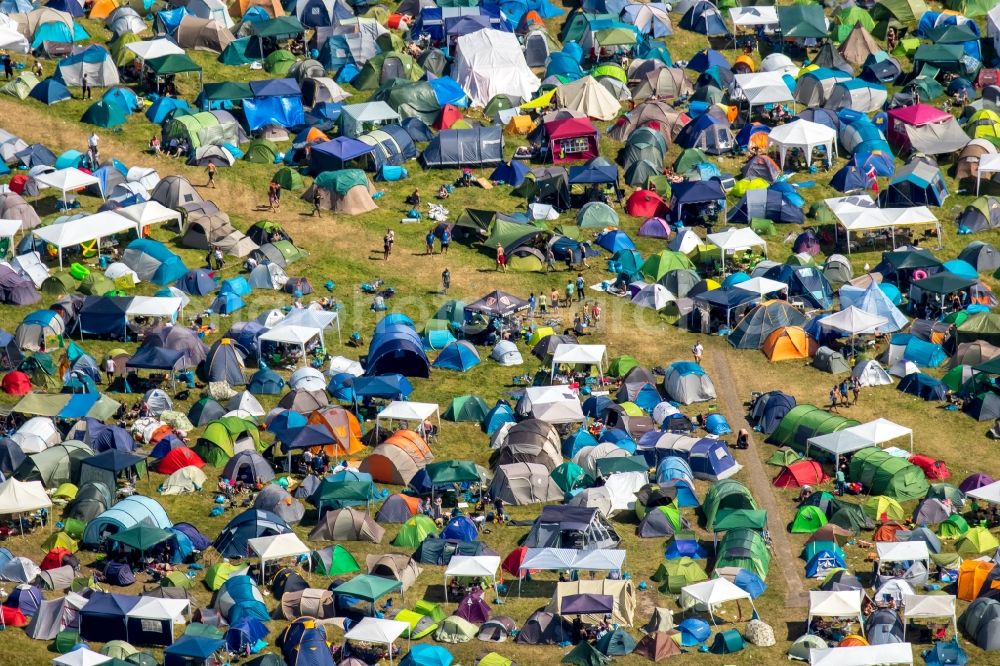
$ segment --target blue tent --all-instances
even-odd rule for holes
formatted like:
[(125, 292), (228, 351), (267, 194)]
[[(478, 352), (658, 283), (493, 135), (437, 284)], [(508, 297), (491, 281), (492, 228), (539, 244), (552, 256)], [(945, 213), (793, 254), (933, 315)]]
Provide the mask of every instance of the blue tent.
[(966, 666), (969, 662), (967, 654), (960, 645), (957, 636), (946, 642), (942, 641), (937, 641), (932, 648), (923, 652), (923, 656), (927, 666)]
[(182, 115), (193, 115), (197, 111), (185, 100), (178, 98), (164, 96), (157, 99), (146, 111), (145, 116), (151, 123), (158, 124), (162, 124), (167, 120)]
[(613, 444), (617, 447), (624, 450), (631, 455), (636, 453), (637, 445), (627, 432), (614, 428), (604, 429), (604, 431), (599, 439), (599, 443), (609, 443)]
[(841, 553), (830, 550), (819, 550), (808, 560), (805, 570), (807, 578), (819, 577), (823, 577), (831, 570), (837, 568), (848, 568)]
[(185, 635), (164, 650), (164, 666), (188, 666), (193, 663), (205, 663), (212, 655), (226, 644), (225, 640), (209, 638), (205, 636)]
[[(301, 91), (296, 80), (291, 78), (250, 81), (249, 85), (254, 95), (253, 99), (243, 99), (243, 107), (248, 129), (253, 131), (269, 124), (275, 124), (285, 128), (304, 124), (304, 112)], [(259, 5), (254, 8), (263, 9)]]
[(253, 291), (251, 287), (244, 276), (237, 276), (223, 281), (220, 286), (220, 294), (227, 294), (231, 293), (241, 297), (248, 295)]
[(763, 277), (782, 282), (789, 285), (789, 295), (802, 297), (810, 306), (825, 310), (831, 308), (833, 295), (831, 286), (822, 271), (808, 266), (794, 266), (784, 264), (772, 267), (765, 272)]
[(803, 224), (804, 220), (804, 212), (777, 188), (771, 187), (765, 189), (749, 189), (734, 207), (728, 212), (727, 221), (731, 224), (748, 224), (754, 219), (767, 219), (777, 223)]
[[(33, 87), (29, 94), (30, 97), (48, 105), (71, 99), (71, 95), (66, 85), (54, 77), (49, 77)], [(70, 1), (76, 4), (75, 0)]]
[(399, 663), (402, 666), (450, 666), (453, 661), (453, 657), (447, 649), (441, 646), (433, 645), (415, 644)]
[(208, 294), (216, 290), (217, 285), (212, 276), (211, 272), (205, 269), (192, 269), (176, 280), (175, 286), (185, 293), (199, 296)]
[(337, 373), (331, 377), (331, 379), (327, 386), (327, 390), (333, 398), (345, 402), (354, 402), (356, 398), (353, 388), (355, 376), (349, 373)]
[(143, 345), (127, 362), (127, 368), (160, 370), (170, 372), (176, 370), (178, 363), (185, 355), (185, 351), (152, 345)]
[(82, 538), (82, 544), (97, 546), (105, 536), (116, 533), (143, 523), (164, 529), (169, 528), (172, 524), (161, 506), (153, 499), (137, 495), (133, 495), (122, 500), (96, 517), (88, 523)]
[(140, 279), (148, 281), (160, 286), (173, 283), (186, 274), (188, 270), (179, 256), (170, 251), (163, 243), (149, 239), (141, 238), (133, 241), (126, 247), (122, 261), (138, 274)]
[(711, 634), (711, 628), (709, 624), (703, 620), (696, 618), (687, 618), (675, 627), (681, 633), (681, 647), (693, 647), (707, 640)]
[(692, 559), (707, 559), (708, 555), (704, 549), (698, 542), (693, 533), (687, 533), (691, 536), (684, 536), (680, 533), (676, 533), (668, 542), (665, 551), (664, 558), (668, 560), (679, 559), (683, 557), (688, 557)]
[(107, 425), (96, 419), (88, 417), (85, 421), (86, 425), (86, 441), (95, 453), (114, 449), (124, 451), (133, 451), (136, 447), (135, 440), (126, 430), (118, 426)]
[(928, 342), (909, 334), (895, 334), (891, 340), (891, 346), (904, 346), (903, 359), (915, 363), (918, 367), (933, 368), (938, 367), (947, 360), (948, 356), (940, 345)]
[(89, 598), (89, 602), (80, 610), (80, 637), (88, 641), (107, 642), (114, 640), (127, 640), (127, 632), (126, 613), (132, 609), (139, 601), (139, 597), (129, 595), (108, 593), (96, 590)]
[(625, 232), (618, 230), (610, 230), (599, 234), (596, 240), (597, 245), (611, 253), (616, 253), (623, 250), (635, 250), (636, 246), (629, 236)]
[(668, 456), (661, 460), (656, 469), (656, 483), (662, 484), (672, 480), (684, 480), (690, 482), (694, 481), (694, 475), (688, 462), (682, 458), (675, 456)]
[(732, 433), (732, 430), (725, 417), (725, 416), (719, 413), (711, 413), (706, 419), (706, 423), (705, 427), (708, 432), (713, 435), (720, 436), (725, 434)]
[(310, 159), (310, 170), (314, 175), (327, 171), (334, 171), (346, 168), (347, 164), (352, 161), (373, 153), (376, 149), (372, 146), (355, 138), (344, 136), (339, 136), (332, 140), (316, 144), (312, 147)]
[(549, 58), (545, 72), (545, 77), (555, 76), (564, 77), (571, 80), (582, 78), (583, 72), (577, 59), (573, 56), (564, 52), (557, 51), (549, 54)]
[[(730, 69), (731, 65), (722, 53), (712, 49), (705, 49), (695, 54), (688, 63), (686, 68), (699, 73), (705, 72), (711, 67), (718, 67), (726, 69)], [(712, 4), (700, 0), (697, 4)], [(714, 9), (713, 5), (710, 9)]]
[(474, 522), (467, 516), (460, 514), (452, 518), (445, 526), (440, 536), (446, 539), (453, 539), (461, 541), (474, 541), (478, 540), (478, 530)]
[(892, 333), (900, 330), (906, 326), (908, 322), (907, 318), (894, 304), (891, 296), (885, 291), (884, 287), (890, 287), (889, 283), (881, 284), (873, 282), (867, 288), (861, 289), (848, 284), (841, 287), (839, 294), (841, 307), (846, 308), (851, 305), (871, 314), (882, 316), (888, 319), (888, 323), (880, 328), (883, 332)]
[(868, 186), (868, 180), (866, 175), (866, 171), (862, 171), (858, 166), (855, 159), (852, 159), (834, 174), (830, 183), (831, 187), (841, 192), (848, 192), (858, 190), (865, 190)]
[(423, 348), (423, 344), (415, 329), (402, 323), (384, 326), (380, 332), (381, 321), (370, 342), (367, 358), (366, 375), (379, 375), (391, 373), (424, 378), (429, 377), (430, 365)]
[(441, 105), (450, 104), (458, 108), (468, 108), (469, 100), (465, 92), (457, 82), (452, 78), (448, 76), (443, 76), (432, 79), (428, 82), (433, 90), (438, 103)]
[(246, 303), (237, 294), (231, 293), (220, 293), (211, 304), (209, 308), (210, 311), (217, 314), (230, 314), (244, 307)]
[(246, 557), (248, 552), (248, 540), (253, 538), (283, 534), (291, 531), (286, 522), (276, 514), (267, 511), (256, 509), (249, 509), (234, 517), (221, 531), (214, 541), (214, 548), (224, 557)]
[(284, 379), (278, 374), (269, 368), (263, 367), (253, 374), (248, 383), (247, 389), (250, 393), (258, 395), (281, 395), (285, 385)]
[(922, 205), (933, 206), (941, 206), (949, 194), (941, 172), (938, 167), (919, 160), (915, 160), (907, 164), (896, 173), (889, 185), (882, 195), (883, 205), (909, 207)]
[(372, 398), (378, 398), (388, 400), (406, 400), (413, 391), (413, 386), (406, 377), (400, 374), (387, 374), (379, 376), (358, 377), (353, 380), (353, 391), (357, 399)]
[(758, 598), (768, 588), (765, 582), (754, 573), (745, 569), (740, 569), (736, 575), (733, 581), (735, 585), (749, 594), (752, 600)]
[(433, 367), (465, 372), (478, 365), (481, 361), (478, 352), (472, 344), (464, 340), (450, 343), (443, 349), (433, 363)]
[(67, 13), (76, 18), (82, 17), (84, 13), (82, 4), (75, 0), (50, 0), (46, 3), (46, 7)]
[(677, 478), (660, 483), (661, 488), (668, 491), (672, 488), (676, 495), (675, 501), (680, 508), (691, 508), (700, 506), (700, 502), (698, 499), (692, 482), (684, 478)]
[(589, 432), (582, 428), (580, 428), (562, 440), (562, 450), (564, 457), (571, 458), (577, 454), (583, 448), (597, 445), (597, 440)]
[[(77, 150), (71, 149), (62, 153), (57, 159), (55, 165), (55, 169), (61, 169), (73, 167), (80, 167), (84, 160), (84, 156), (83, 153)], [(106, 191), (106, 188), (102, 187), (102, 191)]]
[(488, 434), (492, 434), (498, 430), (504, 423), (512, 423), (516, 421), (513, 411), (509, 403), (503, 400), (498, 400), (494, 407), (487, 413), (482, 425), (484, 431)]
[(917, 396), (928, 401), (939, 401), (944, 400), (947, 389), (943, 383), (936, 379), (923, 373), (911, 373), (903, 378), (898, 385), (897, 389), (906, 393)]
[(102, 96), (101, 99), (110, 104), (114, 104), (119, 107), (122, 112), (128, 115), (134, 112), (138, 104), (138, 96), (130, 89), (117, 86), (107, 90)]
[(98, 337), (117, 338), (124, 338), (126, 334), (126, 310), (132, 299), (128, 298), (101, 296), (87, 296), (80, 308), (76, 322), (76, 331), (80, 333)]
[(716, 439), (701, 439), (692, 446), (688, 456), (688, 460), (695, 477), (715, 481), (729, 477), (741, 468), (738, 464), (724, 441)]
[(530, 170), (528, 166), (522, 161), (518, 160), (512, 160), (496, 167), (489, 177), (489, 181), (503, 183), (508, 185), (517, 186), (521, 185)]

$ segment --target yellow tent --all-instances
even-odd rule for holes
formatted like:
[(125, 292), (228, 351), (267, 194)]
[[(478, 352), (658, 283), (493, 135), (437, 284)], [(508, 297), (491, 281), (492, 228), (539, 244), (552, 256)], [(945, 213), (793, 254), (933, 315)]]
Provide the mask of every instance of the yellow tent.
[(55, 548), (64, 548), (72, 552), (77, 552), (79, 549), (78, 543), (65, 532), (60, 531), (53, 534), (44, 541), (41, 545), (42, 551), (47, 553)]
[(543, 339), (555, 333), (554, 328), (546, 326), (536, 328), (529, 340), (528, 345), (532, 347)]
[(74, 484), (66, 482), (60, 485), (52, 496), (55, 499), (60, 499), (71, 500), (75, 498), (79, 489)]
[(557, 89), (554, 88), (546, 92), (532, 100), (521, 105), (519, 108), (527, 110), (540, 109), (544, 108), (550, 105)]
[(532, 131), (534, 124), (529, 116), (523, 115), (518, 115), (511, 118), (511, 119), (504, 128), (504, 132), (508, 134), (521, 135), (526, 135)]

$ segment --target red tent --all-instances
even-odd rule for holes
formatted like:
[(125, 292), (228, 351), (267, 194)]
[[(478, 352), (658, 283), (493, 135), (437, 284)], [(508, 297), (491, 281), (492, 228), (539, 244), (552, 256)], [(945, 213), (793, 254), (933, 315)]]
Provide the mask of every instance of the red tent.
[(0, 606), (0, 612), (2, 612), (2, 617), (3, 625), (7, 627), (27, 627), (28, 621), (22, 611), (17, 608), (4, 606)]
[(22, 196), (28, 181), (28, 177), (23, 174), (16, 174), (11, 179), (8, 185), (10, 190)]
[(937, 460), (929, 456), (920, 454), (916, 454), (908, 458), (909, 462), (921, 468), (928, 480), (936, 481), (945, 480), (950, 477), (950, 471), (946, 464), (943, 460)]
[(44, 571), (60, 567), (64, 565), (64, 559), (68, 557), (73, 557), (72, 552), (66, 548), (60, 547), (56, 547), (49, 551), (43, 559), (39, 567)]
[(3, 392), (9, 395), (22, 396), (31, 392), (32, 388), (30, 379), (28, 375), (20, 371), (12, 371), (5, 375), (2, 381), (2, 388)]
[(773, 481), (773, 486), (781, 488), (794, 488), (823, 483), (830, 478), (823, 471), (819, 463), (812, 460), (801, 460), (783, 468)]
[(628, 199), (626, 203), (626, 211), (630, 216), (647, 218), (650, 217), (667, 217), (669, 210), (668, 206), (663, 200), (655, 191), (640, 189), (634, 192)]
[(562, 118), (545, 123), (544, 130), (548, 140), (550, 153), (553, 163), (557, 164), (571, 161), (588, 160), (599, 156), (599, 135), (598, 131), (589, 118)]
[(170, 474), (184, 467), (189, 466), (204, 467), (205, 463), (194, 451), (186, 447), (181, 447), (172, 450), (166, 454), (157, 465), (157, 471), (164, 474)]
[(519, 569), (525, 558), (528, 550), (526, 546), (519, 546), (510, 552), (504, 559), (501, 565), (502, 569), (513, 576), (518, 577), (520, 574)]
[(449, 129), (458, 121), (463, 119), (462, 113), (458, 108), (451, 104), (445, 104), (442, 108), (438, 117), (432, 127), (437, 130)]

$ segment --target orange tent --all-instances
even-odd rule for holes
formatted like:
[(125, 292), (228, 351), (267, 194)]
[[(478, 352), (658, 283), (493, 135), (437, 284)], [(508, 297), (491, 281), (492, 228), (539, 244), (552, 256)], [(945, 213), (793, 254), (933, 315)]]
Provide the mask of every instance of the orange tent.
[[(761, 153), (761, 156), (770, 161), (774, 162), (773, 158), (765, 154), (769, 146), (769, 132), (759, 131), (752, 133), (749, 139), (748, 144), (749, 147), (758, 149)], [(780, 173), (780, 168), (777, 168), (777, 164), (775, 163), (776, 170)]]
[(323, 132), (315, 127), (308, 128), (308, 130), (304, 138), (304, 142), (307, 143), (324, 142), (329, 140), (329, 137)]
[(409, 430), (399, 430), (376, 447), (374, 451), (363, 460), (360, 466), (360, 471), (369, 473), (375, 481), (399, 485), (408, 485), (417, 472), (425, 467), (433, 458), (430, 448), (418, 434)]
[[(340, 407), (330, 407), (317, 410), (310, 414), (308, 422), (326, 427), (337, 441), (337, 444), (329, 445), (323, 447), (329, 456), (348, 456), (363, 450), (364, 446), (361, 441), (361, 429), (357, 418), (350, 412)], [(319, 451), (321, 447), (315, 447), (314, 453)]]
[(544, 28), (545, 24), (541, 16), (536, 11), (532, 10), (524, 14), (519, 24), (518, 29), (518, 33), (526, 33), (534, 24)]
[(116, 0), (96, 0), (92, 6), (89, 15), (89, 19), (106, 19), (114, 10), (120, 6), (119, 2)]
[(756, 65), (751, 57), (744, 54), (735, 59), (732, 69), (735, 71), (741, 66), (746, 69), (747, 73), (752, 73), (756, 71)]
[(867, 640), (863, 637), (858, 635), (847, 635), (838, 645), (838, 647), (855, 647), (868, 646), (869, 644)]
[(504, 128), (504, 132), (508, 134), (521, 135), (526, 135), (530, 133), (534, 127), (534, 124), (529, 116), (525, 115), (518, 115), (511, 118), (510, 120)]
[(996, 580), (995, 565), (993, 561), (969, 560), (964, 560), (960, 566), (958, 574), (957, 597), (961, 600), (973, 602), (978, 596), (984, 585), (989, 585), (988, 589), (1000, 588), (1000, 581)]
[(233, 3), (233, 8), (239, 6), (239, 12), (238, 17), (242, 18), (251, 7), (259, 5), (265, 9), (272, 18), (286, 15), (281, 3), (279, 0), (240, 0)]
[(394, 433), (383, 442), (383, 444), (390, 444), (399, 448), (407, 453), (414, 462), (425, 464), (433, 460), (433, 455), (431, 450), (422, 437), (414, 431), (404, 429)]
[(765, 338), (762, 348), (763, 352), (771, 362), (790, 360), (797, 360), (806, 359), (814, 355), (817, 347), (815, 342), (801, 327), (793, 326), (777, 328)]

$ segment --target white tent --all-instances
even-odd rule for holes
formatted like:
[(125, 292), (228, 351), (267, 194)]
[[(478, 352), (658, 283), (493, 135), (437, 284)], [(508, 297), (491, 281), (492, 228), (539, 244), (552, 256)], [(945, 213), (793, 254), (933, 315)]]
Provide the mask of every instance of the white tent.
[(808, 620), (807, 621), (807, 632), (814, 617), (832, 617), (857, 618), (859, 626), (863, 628), (864, 618), (861, 607), (863, 594), (862, 590), (847, 590), (843, 591), (810, 591)]
[(685, 227), (674, 236), (668, 243), (668, 249), (685, 254), (689, 254), (697, 249), (702, 244), (702, 240), (692, 228)]
[(844, 430), (867, 439), (874, 445), (878, 446), (898, 438), (905, 437), (909, 438), (911, 454), (913, 450), (913, 430), (883, 418), (879, 418), (866, 423), (844, 429)]
[(9, 515), (29, 513), (44, 508), (50, 508), (52, 503), (40, 481), (21, 482), (14, 478), (10, 478), (0, 485), (0, 515)]
[(149, 60), (168, 55), (182, 55), (186, 52), (176, 44), (168, 39), (162, 38), (146, 41), (133, 42), (125, 45), (124, 47), (131, 51), (141, 60)]
[(596, 120), (609, 121), (615, 118), (621, 109), (621, 105), (612, 93), (603, 85), (589, 75), (575, 81), (558, 86), (556, 90), (556, 96), (561, 107), (577, 112)]
[(151, 317), (168, 319), (176, 321), (183, 306), (183, 300), (178, 297), (160, 297), (134, 296), (126, 309), (126, 318), (141, 317)]
[(296, 534), (290, 532), (278, 535), (252, 538), (247, 541), (249, 548), (261, 559), (261, 581), (263, 584), (267, 562), (295, 556), (308, 555), (311, 551), (310, 547), (304, 543)]
[[(406, 631), (411, 629), (410, 625), (406, 622), (369, 617), (365, 617), (344, 634), (344, 639), (361, 641), (389, 646)], [(388, 649), (390, 665), (393, 662), (392, 651)]]
[(757, 294), (763, 298), (765, 295), (788, 291), (788, 285), (782, 282), (762, 277), (755, 277), (737, 284), (736, 283), (735, 288)]
[(649, 308), (658, 311), (666, 307), (669, 303), (677, 300), (675, 295), (661, 284), (655, 283), (648, 284), (641, 288), (631, 300), (632, 303), (640, 307)]
[[(771, 72), (778, 71), (787, 74), (796, 74), (800, 68), (786, 55), (781, 53), (772, 53), (764, 58), (761, 62), (760, 70)], [(762, 10), (767, 8), (761, 7), (753, 7), (752, 9)]]
[(883, 666), (910, 665), (914, 663), (911, 643), (897, 643), (883, 645), (829, 648), (814, 648), (810, 650), (809, 666)]
[(721, 232), (706, 235), (706, 239), (712, 244), (720, 248), (723, 258), (723, 271), (725, 267), (725, 255), (747, 250), (760, 247), (767, 258), (767, 242), (749, 227), (728, 229)]
[(448, 579), (454, 577), (461, 577), (478, 578), (495, 584), (497, 572), (501, 563), (501, 557), (492, 555), (474, 556), (454, 555), (449, 562), (444, 575), (445, 598), (448, 602)]
[[(783, 78), (784, 72), (780, 71), (736, 74), (731, 87), (733, 95), (738, 99), (743, 98), (748, 104), (748, 111), (752, 116), (752, 108), (755, 106), (759, 107), (771, 104), (794, 103), (794, 96)], [(773, 7), (769, 8), (773, 11)]]
[(757, 612), (750, 594), (725, 578), (717, 578), (681, 587), (680, 602), (681, 607), (685, 609), (700, 605), (706, 607), (714, 625), (715, 623), (714, 608), (722, 603), (733, 601), (748, 600), (752, 608)]
[(562, 364), (573, 365), (596, 365), (599, 372), (602, 376), (607, 362), (607, 350), (605, 345), (588, 345), (564, 343), (557, 346), (553, 354), (550, 377), (554, 377), (557, 367)]
[(734, 26), (738, 28), (755, 29), (759, 27), (764, 27), (766, 31), (778, 27), (779, 21), (775, 7), (771, 6), (751, 6), (747, 7), (738, 7), (729, 9), (730, 18)]
[(1000, 481), (996, 481), (987, 485), (971, 490), (966, 493), (966, 497), (969, 497), (993, 504), (1000, 504)]
[(926, 542), (922, 541), (912, 541), (908, 542), (877, 542), (876, 546), (878, 561), (883, 563), (886, 562), (912, 562), (921, 561), (926, 564), (930, 557)]
[(565, 385), (553, 386), (531, 387), (525, 389), (524, 401), (528, 408), (528, 412), (534, 418), (553, 424), (573, 423), (585, 421), (580, 401), (572, 389)]
[(0, 26), (0, 49), (9, 50), (19, 53), (26, 54), (30, 52), (30, 45), (27, 39), (18, 30)]
[(34, 176), (33, 180), (42, 187), (51, 187), (61, 192), (64, 205), (68, 206), (68, 193), (77, 191), (93, 185), (99, 185), (100, 181), (94, 176), (84, 172), (74, 167), (70, 167)]
[(958, 636), (956, 602), (956, 595), (903, 595), (903, 622), (904, 640), (908, 621), (912, 619), (920, 619), (951, 618), (953, 625), (954, 635)]
[[(258, 339), (261, 343), (265, 341), (294, 346), (298, 346), (302, 349), (300, 359), (304, 366), (308, 361), (307, 345), (317, 337), (325, 348), (325, 338), (322, 330), (318, 328), (295, 325), (287, 325), (274, 328), (260, 335)], [(258, 354), (262, 347), (261, 344), (258, 348)]]
[(173, 634), (172, 625), (185, 625), (185, 614), (189, 611), (190, 603), (188, 599), (172, 599), (140, 596), (138, 602), (133, 608), (126, 612), (126, 617), (146, 621), (151, 621), (169, 624), (170, 629), (164, 632), (170, 635), (170, 642), (173, 643)]
[(339, 313), (320, 309), (310, 308), (295, 309), (291, 310), (288, 314), (272, 327), (276, 329), (285, 326), (289, 326), (293, 325), (317, 328), (325, 331), (335, 323), (338, 335), (338, 340), (342, 343)]
[(978, 161), (976, 181), (976, 195), (979, 196), (981, 176), (985, 173), (991, 174), (1000, 171), (1000, 154), (987, 153), (980, 156)]
[(288, 385), (292, 390), (325, 391), (328, 383), (322, 372), (317, 369), (310, 366), (305, 366), (294, 371), (289, 378)]
[(872, 446), (871, 440), (856, 433), (851, 433), (845, 429), (822, 435), (808, 438), (806, 442), (805, 454), (808, 458), (810, 448), (815, 447), (835, 455), (835, 468), (839, 468), (840, 457), (847, 454)]
[(838, 220), (839, 224), (835, 226), (835, 243), (839, 234), (839, 230), (842, 226), (847, 236), (848, 256), (852, 250), (850, 241), (851, 233), (887, 229), (893, 230), (891, 237), (892, 246), (895, 250), (895, 229), (899, 227), (925, 225), (934, 225), (940, 245), (942, 232), (939, 220), (927, 206), (918, 206), (903, 208), (879, 208), (869, 195), (853, 195), (853, 196), (829, 198), (824, 201)]
[(364, 369), (357, 361), (341, 356), (335, 356), (330, 359), (330, 363), (327, 374), (331, 376), (336, 374), (345, 373), (358, 377), (364, 375)]
[(826, 149), (828, 158), (831, 163), (836, 154), (836, 131), (824, 125), (801, 119), (775, 127), (768, 135), (770, 144), (778, 146), (781, 167), (784, 168), (785, 157), (789, 149), (797, 148), (803, 151), (807, 165), (811, 165), (813, 148), (822, 146)]
[(514, 34), (491, 29), (483, 29), (458, 37), (455, 58), (452, 68), (452, 75), (469, 97), (472, 106), (484, 107), (493, 97), (502, 94), (522, 100), (529, 100), (542, 83), (526, 64), (522, 48)]
[(86, 647), (82, 647), (65, 654), (56, 657), (52, 659), (52, 663), (57, 666), (95, 666), (109, 662), (112, 658), (93, 651)]
[(820, 327), (854, 337), (863, 334), (873, 333), (888, 324), (888, 319), (883, 316), (870, 313), (852, 305), (839, 312), (826, 316), (819, 320)]
[(31, 230), (36, 237), (60, 250), (59, 255), (59, 264), (61, 269), (63, 265), (62, 249), (96, 241), (96, 249), (100, 253), (100, 240), (105, 237), (128, 231), (136, 231), (136, 223), (112, 211), (104, 211), (68, 222), (50, 225)]
[(407, 423), (415, 423), (416, 427), (410, 428), (420, 433), (426, 440), (427, 434), (423, 424), (434, 415), (436, 417), (437, 423), (440, 429), (440, 418), (439, 405), (435, 403), (428, 403), (405, 401), (393, 401), (376, 415), (376, 436), (381, 425), (387, 425), (394, 421), (399, 421)]
[(130, 206), (116, 209), (116, 213), (134, 222), (141, 228), (173, 220), (179, 230), (182, 223), (182, 215), (177, 211), (173, 210), (154, 200), (134, 204)]

